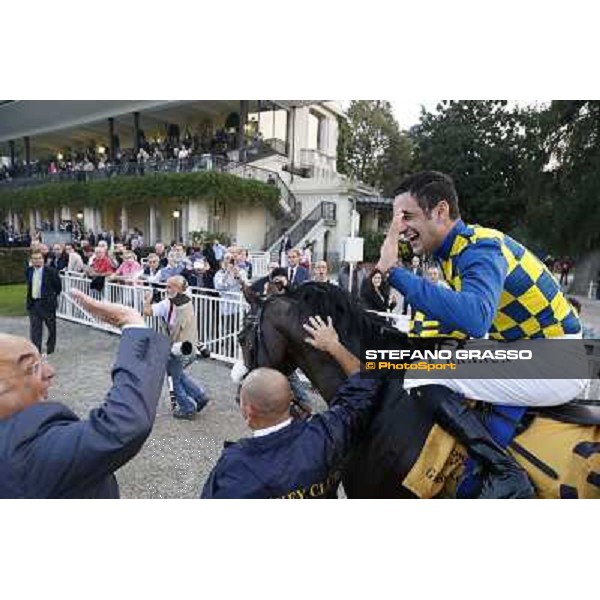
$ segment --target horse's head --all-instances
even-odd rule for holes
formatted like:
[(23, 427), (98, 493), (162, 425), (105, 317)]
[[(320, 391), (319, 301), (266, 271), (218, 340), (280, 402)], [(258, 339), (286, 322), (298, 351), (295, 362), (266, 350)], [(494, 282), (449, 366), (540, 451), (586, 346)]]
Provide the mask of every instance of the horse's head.
[[(355, 304), (347, 292), (331, 284), (311, 282), (304, 284), (289, 294), (272, 296), (259, 308), (249, 313), (239, 337), (246, 366), (249, 370), (262, 366), (268, 366), (289, 374), (297, 367), (302, 369), (327, 402), (331, 400), (339, 386), (347, 378), (337, 363), (328, 355), (315, 349), (304, 341), (307, 335), (303, 328), (309, 316), (318, 315), (325, 319), (330, 315), (341, 341), (354, 354), (359, 355), (361, 343), (367, 343), (389, 334), (389, 328), (383, 320), (367, 313)], [(398, 336), (399, 343), (407, 344), (406, 336), (397, 332), (393, 332)]]
[(260, 303), (251, 304), (251, 309), (245, 316), (242, 328), (238, 335), (238, 340), (241, 347), (244, 364), (249, 371), (259, 367), (269, 367), (277, 369), (288, 375), (292, 372), (295, 366), (288, 355), (288, 344), (279, 326), (282, 319), (281, 313), (286, 307), (274, 301), (278, 297), (272, 297)]

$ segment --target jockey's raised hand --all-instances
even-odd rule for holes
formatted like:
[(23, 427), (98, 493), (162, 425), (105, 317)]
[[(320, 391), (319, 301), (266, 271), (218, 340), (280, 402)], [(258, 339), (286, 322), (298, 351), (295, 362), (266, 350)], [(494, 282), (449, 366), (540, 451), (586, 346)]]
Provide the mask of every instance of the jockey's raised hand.
[(380, 251), (380, 258), (376, 268), (384, 274), (397, 264), (398, 258), (398, 245), (400, 238), (400, 221), (395, 218), (392, 222), (389, 229)]

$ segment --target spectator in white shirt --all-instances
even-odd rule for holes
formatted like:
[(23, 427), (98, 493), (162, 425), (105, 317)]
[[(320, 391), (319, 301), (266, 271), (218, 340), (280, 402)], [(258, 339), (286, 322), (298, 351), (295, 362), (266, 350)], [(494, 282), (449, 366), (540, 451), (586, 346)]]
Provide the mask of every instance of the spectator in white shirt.
[(80, 273), (84, 271), (84, 266), (82, 257), (76, 252), (72, 244), (66, 244), (65, 249), (68, 255), (68, 260), (67, 271), (72, 272), (76, 272)]

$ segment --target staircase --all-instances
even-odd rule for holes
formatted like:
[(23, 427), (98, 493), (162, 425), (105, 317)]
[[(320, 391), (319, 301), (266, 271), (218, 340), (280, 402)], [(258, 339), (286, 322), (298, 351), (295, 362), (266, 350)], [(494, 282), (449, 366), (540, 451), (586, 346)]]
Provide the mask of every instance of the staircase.
[(335, 226), (336, 222), (336, 204), (333, 202), (322, 201), (307, 215), (303, 218), (295, 221), (286, 227), (281, 220), (276, 226), (280, 234), (271, 244), (267, 238), (269, 231), (265, 237), (265, 250), (269, 252), (273, 261), (279, 262), (279, 257), (278, 253), (280, 244), (282, 239), (281, 230), (287, 227), (292, 247), (300, 247), (303, 243), (318, 226), (322, 224), (326, 226)]
[[(295, 222), (301, 214), (301, 205), (297, 200), (285, 182), (277, 172), (252, 165), (248, 163), (241, 163), (232, 161), (228, 161), (220, 166), (220, 171), (229, 173), (245, 179), (252, 179), (276, 186), (279, 190), (280, 194), (280, 206), (284, 215), (284, 219), (291, 220), (290, 224)], [(279, 225), (280, 228), (286, 225)]]

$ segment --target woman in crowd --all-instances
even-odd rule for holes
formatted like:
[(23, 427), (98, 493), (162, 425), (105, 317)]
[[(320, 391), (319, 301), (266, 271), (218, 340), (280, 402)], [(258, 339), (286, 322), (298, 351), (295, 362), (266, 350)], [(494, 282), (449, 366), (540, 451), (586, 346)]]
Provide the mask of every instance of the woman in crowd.
[(137, 258), (134, 252), (126, 250), (123, 254), (123, 261), (115, 273), (110, 279), (117, 279), (123, 282), (130, 282), (142, 274), (143, 269), (137, 260)]
[(366, 310), (371, 310), (379, 312), (388, 312), (393, 310), (396, 305), (396, 301), (391, 297), (389, 285), (384, 280), (382, 273), (376, 269), (371, 272), (361, 289), (361, 302)]

